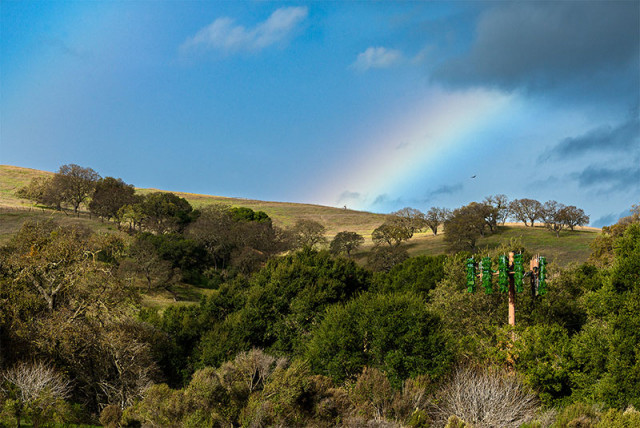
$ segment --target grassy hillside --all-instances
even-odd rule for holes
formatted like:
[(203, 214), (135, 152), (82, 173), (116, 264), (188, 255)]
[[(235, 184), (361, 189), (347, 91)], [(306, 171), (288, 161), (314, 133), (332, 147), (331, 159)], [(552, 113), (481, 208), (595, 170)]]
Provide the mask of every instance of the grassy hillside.
[[(370, 235), (371, 231), (384, 222), (386, 215), (316, 205), (279, 202), (272, 202), (238, 198), (204, 195), (181, 192), (174, 192), (175, 194), (188, 200), (191, 205), (196, 208), (202, 208), (214, 204), (226, 204), (232, 206), (241, 206), (264, 211), (273, 219), (275, 224), (282, 227), (290, 227), (299, 219), (303, 218), (317, 220), (326, 226), (328, 239), (343, 230), (355, 231), (366, 237)], [(16, 191), (29, 183), (32, 178), (40, 176), (49, 176), (54, 173), (12, 166), (0, 165), (0, 211), (7, 211), (7, 208), (26, 208), (34, 206), (31, 202), (14, 196)], [(135, 190), (141, 194), (146, 194), (162, 190), (141, 188)], [(3, 224), (1, 234), (5, 232), (10, 227)], [(23, 217), (29, 214), (21, 213)]]
[(52, 176), (54, 173), (27, 168), (4, 165), (0, 165), (0, 207), (27, 207), (33, 204), (30, 202), (16, 197), (15, 192), (30, 182), (32, 178), (41, 177)]
[[(344, 230), (355, 231), (363, 235), (367, 239), (364, 249), (355, 257), (363, 263), (372, 244), (370, 238), (371, 232), (386, 220), (384, 215), (309, 204), (273, 202), (176, 192), (178, 196), (186, 198), (197, 209), (213, 204), (227, 204), (233, 206), (243, 206), (264, 211), (273, 219), (275, 224), (284, 227), (292, 226), (297, 219), (304, 218), (320, 221), (327, 229), (327, 238), (331, 239), (337, 232)], [(0, 165), (0, 244), (4, 243), (20, 226), (26, 218), (52, 218), (64, 224), (81, 223), (99, 231), (115, 231), (115, 226), (110, 223), (103, 223), (84, 214), (77, 218), (72, 215), (34, 208), (32, 202), (15, 197), (15, 191), (25, 185), (34, 177), (53, 174), (49, 172), (11, 166)], [(562, 232), (560, 238), (541, 227), (525, 227), (520, 224), (509, 224), (499, 228), (498, 233), (479, 240), (478, 244), (480, 248), (499, 246), (501, 242), (508, 242), (513, 238), (518, 238), (531, 251), (546, 255), (550, 261), (560, 263), (578, 262), (585, 261), (590, 253), (589, 244), (599, 233), (599, 228), (586, 228), (573, 232)], [(418, 234), (407, 243), (410, 255), (439, 254), (446, 252), (443, 235), (434, 236), (429, 232)], [(136, 189), (142, 194), (160, 191), (156, 189)]]

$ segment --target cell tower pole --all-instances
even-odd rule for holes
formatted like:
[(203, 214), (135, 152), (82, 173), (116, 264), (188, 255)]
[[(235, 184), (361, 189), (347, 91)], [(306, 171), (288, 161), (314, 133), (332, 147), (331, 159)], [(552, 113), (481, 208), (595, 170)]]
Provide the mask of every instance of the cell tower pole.
[(509, 252), (509, 275), (508, 298), (508, 321), (509, 325), (515, 327), (515, 312), (516, 294), (514, 276), (513, 270), (514, 262), (514, 252)]

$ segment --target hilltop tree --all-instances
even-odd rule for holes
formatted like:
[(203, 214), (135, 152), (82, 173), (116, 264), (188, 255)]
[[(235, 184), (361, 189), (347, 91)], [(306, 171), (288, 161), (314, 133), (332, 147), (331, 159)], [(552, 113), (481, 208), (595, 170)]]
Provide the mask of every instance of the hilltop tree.
[(170, 232), (181, 231), (186, 225), (192, 221), (194, 213), (192, 208), (187, 200), (169, 192), (156, 192), (147, 195), (140, 204), (145, 217), (142, 223), (147, 229), (157, 233), (166, 233)]
[(559, 237), (560, 231), (564, 229), (567, 225), (566, 207), (564, 205), (552, 200), (545, 202), (540, 211), (540, 216), (542, 219), (546, 228), (552, 231)]
[(379, 246), (380, 245), (386, 244), (390, 246), (399, 246), (404, 241), (410, 239), (412, 235), (411, 231), (407, 228), (403, 222), (396, 219), (387, 220), (387, 221), (377, 228), (372, 233), (372, 239), (375, 245)]
[(454, 210), (451, 216), (444, 223), (446, 233), (444, 238), (450, 251), (475, 251), (477, 239), (482, 235), (486, 223), (481, 211), (476, 208), (473, 203)]
[(248, 221), (261, 222), (271, 222), (271, 218), (263, 211), (255, 211), (250, 208), (246, 207), (234, 207), (229, 209), (229, 211), (234, 221), (243, 221), (250, 222)]
[(482, 237), (484, 237), (486, 228), (488, 227), (490, 232), (494, 232), (497, 227), (498, 217), (498, 209), (489, 204), (484, 202), (480, 203), (472, 202), (466, 207), (470, 210), (474, 210), (476, 217), (481, 217), (484, 221), (481, 227), (479, 222), (476, 226)]
[(223, 205), (216, 205), (203, 209), (198, 219), (191, 224), (187, 230), (187, 234), (206, 249), (215, 268), (225, 268), (229, 266), (234, 266), (245, 272), (253, 270), (270, 257), (290, 247), (290, 237), (280, 229), (273, 225), (270, 218), (264, 213), (260, 211), (256, 212), (250, 209), (240, 210)]
[(198, 219), (191, 224), (187, 230), (187, 235), (194, 239), (206, 249), (211, 258), (215, 268), (224, 268), (230, 262), (231, 254), (235, 247), (233, 236), (234, 221), (229, 213), (229, 207), (221, 205), (213, 205), (203, 209)]
[(359, 247), (364, 243), (364, 237), (355, 232), (344, 231), (337, 233), (330, 245), (330, 249), (332, 253), (337, 254), (346, 253), (349, 257), (352, 251), (356, 250)]
[(79, 206), (93, 193), (96, 183), (100, 178), (99, 174), (91, 168), (87, 168), (81, 167), (75, 164), (68, 164), (60, 167), (58, 172), (54, 176), (51, 185), (55, 192), (59, 193), (62, 201), (70, 204), (73, 208), (75, 213), (77, 214)]
[(118, 212), (124, 205), (135, 203), (134, 195), (135, 191), (134, 186), (126, 184), (123, 180), (110, 177), (100, 178), (96, 184), (89, 207), (90, 211), (102, 218), (110, 219), (114, 218), (118, 221)]
[(583, 226), (589, 223), (590, 218), (583, 210), (574, 206), (566, 206), (564, 212), (564, 219), (567, 226), (572, 232), (576, 226)]
[(60, 189), (56, 188), (54, 182), (53, 177), (35, 177), (28, 184), (17, 191), (16, 196), (49, 206), (54, 207), (59, 211), (63, 202), (63, 196)]
[(517, 220), (524, 222), (525, 226), (528, 226), (527, 221), (531, 221), (531, 227), (533, 227), (535, 221), (541, 218), (542, 204), (536, 200), (524, 198), (525, 199), (516, 199), (509, 204), (510, 211)]
[(409, 238), (413, 237), (414, 233), (419, 231), (427, 225), (425, 219), (425, 215), (420, 211), (416, 209), (408, 207), (401, 209), (390, 214), (394, 217), (394, 222), (406, 229)]
[(489, 205), (495, 208), (497, 212), (496, 220), (503, 225), (505, 224), (506, 220), (509, 216), (510, 212), (509, 203), (507, 196), (503, 194), (496, 195), (490, 195), (485, 198), (484, 203)]
[(33, 201), (38, 202), (43, 202), (45, 193), (50, 185), (52, 178), (50, 177), (34, 177), (27, 185), (21, 188), (16, 192), (16, 196)]
[(546, 228), (556, 233), (556, 236), (559, 237), (559, 232), (567, 227), (566, 210), (566, 206), (554, 200), (551, 200), (544, 203), (540, 211), (540, 218), (543, 222)]
[(142, 203), (145, 198), (143, 195), (137, 195), (133, 194), (133, 203), (126, 204), (120, 208), (116, 214), (117, 223), (125, 222), (129, 222), (129, 231), (131, 232), (137, 229), (141, 231), (143, 222), (146, 218), (146, 214), (144, 212)]
[(298, 248), (308, 249), (312, 249), (314, 246), (326, 243), (325, 233), (326, 229), (322, 224), (316, 221), (308, 219), (299, 219), (294, 226), (292, 230)]
[(434, 235), (437, 235), (439, 225), (443, 223), (451, 214), (450, 210), (443, 208), (431, 207), (425, 216), (425, 222), (432, 231)]

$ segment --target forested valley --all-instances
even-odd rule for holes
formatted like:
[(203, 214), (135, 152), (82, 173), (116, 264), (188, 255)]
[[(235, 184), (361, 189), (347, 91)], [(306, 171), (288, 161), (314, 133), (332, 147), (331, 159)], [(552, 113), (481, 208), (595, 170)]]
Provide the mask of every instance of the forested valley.
[[(525, 291), (517, 295), (516, 327), (507, 326), (507, 295), (498, 291), (467, 293), (466, 259), (488, 257), (496, 267), (500, 256), (512, 251), (521, 255), (526, 265), (536, 254), (514, 239), (488, 249), (477, 246), (478, 237), (492, 234), (509, 218), (544, 226), (555, 239), (590, 221), (580, 208), (522, 199), (509, 202), (502, 194), (451, 211), (434, 207), (425, 214), (410, 208), (398, 211), (370, 233), (373, 246), (365, 263), (353, 258), (365, 239), (348, 229), (327, 240), (323, 224), (302, 218), (289, 228), (277, 227), (266, 212), (220, 204), (194, 209), (187, 200), (165, 191), (141, 195), (121, 179), (102, 178), (91, 169), (66, 164), (50, 179), (36, 179), (17, 193), (49, 209), (85, 210), (118, 228), (113, 234), (44, 219), (27, 220), (0, 250), (0, 426), (215, 427), (304, 427), (640, 427), (640, 273), (640, 206), (634, 205), (630, 215), (607, 227), (593, 240), (588, 262), (548, 265), (547, 294)], [(404, 246), (420, 229), (440, 234), (444, 228), (447, 253), (411, 258)], [(181, 302), (175, 291), (177, 283), (206, 291), (198, 303)], [(144, 297), (162, 292), (175, 296), (175, 302), (162, 308), (142, 304)]]

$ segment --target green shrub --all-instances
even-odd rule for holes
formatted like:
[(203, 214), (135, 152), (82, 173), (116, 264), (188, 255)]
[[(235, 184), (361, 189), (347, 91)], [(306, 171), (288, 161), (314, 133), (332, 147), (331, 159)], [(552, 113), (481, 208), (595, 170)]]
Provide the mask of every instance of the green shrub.
[(600, 408), (598, 406), (579, 402), (580, 403), (574, 403), (566, 407), (557, 415), (555, 423), (553, 425), (554, 428), (563, 428), (567, 427), (584, 428), (596, 427), (599, 417)]
[(608, 411), (601, 415), (600, 421), (597, 425), (597, 428), (633, 428), (640, 427), (640, 413), (632, 407), (630, 407), (624, 411), (613, 409), (609, 409)]
[(438, 318), (426, 309), (424, 299), (414, 294), (379, 294), (365, 293), (343, 305), (336, 305), (328, 309), (324, 319), (311, 335), (306, 355), (314, 372), (329, 376), (338, 381), (356, 377), (365, 366), (379, 369), (386, 373), (393, 386), (400, 388), (402, 380), (422, 374), (428, 374), (436, 378), (446, 372), (450, 362), (450, 352)]

